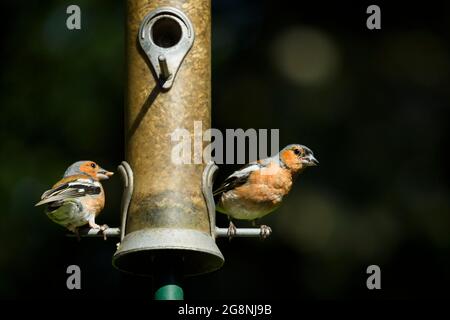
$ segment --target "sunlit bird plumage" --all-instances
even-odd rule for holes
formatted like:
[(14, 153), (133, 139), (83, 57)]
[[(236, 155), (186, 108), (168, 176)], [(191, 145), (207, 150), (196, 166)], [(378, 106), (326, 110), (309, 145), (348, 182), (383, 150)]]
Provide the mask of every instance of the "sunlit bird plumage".
[(88, 225), (92, 228), (103, 231), (108, 227), (105, 225), (99, 226), (95, 221), (96, 216), (103, 210), (105, 203), (105, 194), (100, 180), (108, 179), (113, 173), (103, 169), (93, 161), (78, 161), (67, 168), (62, 179), (57, 182), (51, 189), (46, 191), (42, 194), (41, 199), (35, 206), (46, 205), (46, 214), (52, 221), (64, 227), (73, 232), (78, 236), (78, 228), (83, 226)]
[[(218, 211), (227, 215), (230, 219), (229, 235), (232, 236), (236, 231), (231, 219), (250, 220), (254, 221), (272, 212), (280, 206), (284, 198), (291, 190), (293, 183), (298, 174), (308, 167), (318, 165), (318, 161), (314, 156), (312, 150), (305, 146), (297, 144), (293, 144), (285, 147), (279, 153), (272, 157), (252, 162), (243, 167), (226, 178), (220, 187), (214, 191), (214, 196), (218, 199), (216, 207)], [(263, 225), (261, 230), (263, 237), (265, 232), (270, 232), (270, 228)]]

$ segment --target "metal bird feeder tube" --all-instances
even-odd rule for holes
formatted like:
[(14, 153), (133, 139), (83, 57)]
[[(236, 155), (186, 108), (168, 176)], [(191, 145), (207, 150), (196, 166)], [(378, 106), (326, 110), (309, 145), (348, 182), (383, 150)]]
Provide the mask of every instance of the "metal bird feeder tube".
[[(222, 266), (224, 259), (215, 242), (215, 226), (212, 222), (202, 191), (202, 176), (205, 164), (174, 164), (171, 159), (173, 143), (170, 138), (173, 131), (180, 128), (187, 129), (194, 140), (194, 121), (201, 121), (204, 130), (210, 127), (211, 103), (210, 0), (179, 1), (175, 0), (127, 0), (126, 47), (128, 73), (127, 91), (125, 103), (126, 159), (132, 169), (134, 178), (134, 188), (125, 220), (124, 236), (113, 258), (113, 265), (124, 272), (145, 275), (155, 275), (162, 269), (176, 267), (176, 273), (183, 275), (194, 275), (214, 271)], [(181, 297), (176, 283), (159, 284), (177, 290), (176, 296)], [(156, 297), (165, 297), (169, 289), (157, 293)]]

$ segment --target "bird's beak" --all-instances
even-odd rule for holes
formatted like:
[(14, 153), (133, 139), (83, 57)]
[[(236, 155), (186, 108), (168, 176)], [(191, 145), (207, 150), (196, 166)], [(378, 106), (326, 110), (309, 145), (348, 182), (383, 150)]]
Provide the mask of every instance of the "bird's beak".
[(111, 177), (114, 173), (103, 169), (101, 168), (97, 173), (97, 178), (98, 176), (99, 180), (105, 180), (110, 178), (108, 177)]
[(319, 163), (319, 161), (311, 154), (303, 158), (303, 159), (302, 163), (306, 164), (308, 166), (317, 166)]

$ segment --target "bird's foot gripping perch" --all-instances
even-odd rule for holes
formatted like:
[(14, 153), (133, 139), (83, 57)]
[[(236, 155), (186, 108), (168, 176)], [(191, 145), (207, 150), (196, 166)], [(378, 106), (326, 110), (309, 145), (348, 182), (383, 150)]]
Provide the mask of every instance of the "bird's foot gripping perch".
[[(266, 225), (262, 225), (258, 228), (237, 228), (231, 220), (227, 229), (221, 228), (216, 228), (216, 235), (219, 237), (228, 237), (230, 241), (235, 237), (255, 237), (259, 236), (263, 240), (268, 238), (272, 233), (272, 229)], [(226, 230), (226, 235), (225, 233), (221, 230)]]
[[(104, 230), (96, 229), (85, 226), (87, 227), (82, 227), (78, 229), (78, 236), (79, 238), (84, 237), (101, 237), (116, 238), (120, 237), (120, 229), (118, 228), (110, 227)], [(77, 237), (76, 233), (72, 233), (67, 235), (67, 236), (72, 237)]]
[(273, 230), (269, 227), (264, 225), (258, 228), (236, 228), (233, 223), (233, 226), (227, 228), (223, 228), (215, 227), (215, 237), (228, 237), (230, 240), (234, 237), (259, 237), (262, 239), (267, 239), (271, 234)]
[(236, 226), (234, 225), (232, 221), (231, 222), (230, 220), (228, 229), (227, 234), (230, 241), (231, 241), (232, 238), (236, 236), (237, 230)]
[(109, 226), (105, 224), (101, 225), (96, 224), (95, 221), (90, 221), (89, 224), (90, 229), (99, 230), (99, 234), (100, 232), (103, 236), (103, 239), (106, 240), (107, 240), (107, 235), (106, 230), (109, 229)]
[(261, 225), (260, 228), (260, 236), (263, 240), (267, 238), (271, 235), (272, 231), (272, 230), (269, 226), (265, 225)]

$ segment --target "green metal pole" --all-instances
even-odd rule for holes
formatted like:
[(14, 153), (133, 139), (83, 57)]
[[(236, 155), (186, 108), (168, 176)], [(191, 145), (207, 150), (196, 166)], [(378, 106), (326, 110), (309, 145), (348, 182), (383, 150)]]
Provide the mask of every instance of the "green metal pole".
[(173, 277), (169, 277), (163, 280), (166, 280), (164, 281), (163, 281), (159, 288), (155, 291), (154, 298), (156, 300), (183, 300), (184, 298), (184, 293), (182, 288), (175, 282), (174, 283)]
[(156, 258), (157, 271), (155, 274), (155, 281), (156, 289), (154, 295), (154, 300), (184, 300), (184, 295), (183, 290), (180, 283), (180, 273), (177, 269), (181, 266), (182, 261), (181, 261), (175, 257), (161, 256)]

